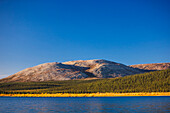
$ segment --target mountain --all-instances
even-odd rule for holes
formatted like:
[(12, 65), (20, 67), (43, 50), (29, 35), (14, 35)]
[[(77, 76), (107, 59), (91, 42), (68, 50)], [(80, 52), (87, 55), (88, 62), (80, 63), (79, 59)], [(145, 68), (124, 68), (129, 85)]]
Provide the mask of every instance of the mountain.
[(63, 64), (71, 65), (80, 67), (84, 70), (81, 70), (86, 73), (89, 73), (94, 76), (100, 78), (107, 78), (122, 77), (128, 75), (136, 74), (145, 72), (142, 70), (136, 69), (122, 64), (110, 61), (104, 60), (77, 60), (79, 61), (75, 61), (63, 62)]
[(78, 79), (82, 79), (90, 77), (103, 78), (110, 78), (121, 77), (129, 75), (137, 74), (146, 72), (146, 71), (127, 66), (119, 63), (111, 62), (113, 61), (102, 60), (98, 59), (100, 60), (82, 60), (65, 62), (61, 63), (57, 63), (57, 62), (41, 64), (37, 66), (25, 69), (21, 71), (10, 76), (0, 80), (0, 82), (27, 82), (34, 81), (32, 82), (47, 81), (54, 81), (65, 80)]
[(7, 82), (23, 82), (36, 81), (34, 82), (43, 81), (49, 81), (64, 80), (77, 79), (86, 78), (89, 76), (83, 73), (79, 70), (77, 70), (75, 66), (65, 65), (60, 63), (54, 62), (53, 63), (49, 63), (41, 64), (37, 66), (25, 69), (6, 78), (0, 80), (0, 81)]
[(141, 69), (146, 70), (161, 70), (170, 69), (170, 63), (154, 63), (150, 64), (140, 64), (134, 65), (130, 65), (130, 67)]
[(134, 93), (141, 92), (170, 92), (170, 84), (169, 86), (170, 78), (170, 68), (166, 70), (156, 71), (139, 74), (128, 76), (116, 78), (106, 79), (85, 80), (76, 80), (60, 81), (40, 82), (28, 82), (18, 83), (14, 82), (10, 83), (0, 83), (0, 94), (26, 94), (24, 93), (31, 94), (40, 94), (45, 93), (49, 94), (64, 93), (95, 93), (99, 92), (103, 93), (110, 92), (119, 93), (123, 93), (136, 92)]

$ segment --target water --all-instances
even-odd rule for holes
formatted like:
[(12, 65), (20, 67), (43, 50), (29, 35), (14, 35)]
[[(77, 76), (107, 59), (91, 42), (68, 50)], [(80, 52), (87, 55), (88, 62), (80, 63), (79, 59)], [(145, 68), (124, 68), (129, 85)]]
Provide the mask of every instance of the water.
[(165, 113), (170, 112), (170, 97), (0, 97), (0, 113), (7, 113), (5, 112), (14, 113), (40, 113), (49, 112), (47, 113), (62, 112), (79, 112), (77, 113), (84, 112), (91, 112), (89, 113), (103, 112), (105, 113), (108, 112), (126, 113), (131, 112), (140, 112), (161, 113)]

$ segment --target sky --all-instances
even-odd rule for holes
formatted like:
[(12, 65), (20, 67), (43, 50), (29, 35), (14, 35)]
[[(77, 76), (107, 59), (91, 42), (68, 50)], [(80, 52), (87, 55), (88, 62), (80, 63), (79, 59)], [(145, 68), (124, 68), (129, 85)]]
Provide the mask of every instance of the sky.
[(170, 6), (170, 0), (0, 0), (0, 78), (2, 78), (15, 73), (29, 67), (48, 62), (61, 62), (73, 60), (103, 59), (125, 64), (128, 65), (136, 64), (153, 63), (170, 62)]

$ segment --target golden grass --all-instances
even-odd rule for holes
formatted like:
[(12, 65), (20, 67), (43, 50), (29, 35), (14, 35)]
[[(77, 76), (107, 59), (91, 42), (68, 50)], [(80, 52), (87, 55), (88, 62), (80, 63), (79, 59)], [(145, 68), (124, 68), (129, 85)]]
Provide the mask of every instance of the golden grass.
[(46, 94), (0, 94), (0, 96), (4, 96), (17, 97), (114, 97), (129, 96), (170, 96), (170, 92), (156, 92), (146, 93), (140, 92), (142, 93), (92, 93), (76, 94), (65, 93), (49, 94), (44, 93)]

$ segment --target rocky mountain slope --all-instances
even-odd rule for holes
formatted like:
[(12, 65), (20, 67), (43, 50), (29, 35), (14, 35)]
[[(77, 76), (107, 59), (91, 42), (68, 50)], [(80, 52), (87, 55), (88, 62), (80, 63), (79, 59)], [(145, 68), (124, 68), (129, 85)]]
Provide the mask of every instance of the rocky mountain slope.
[(52, 81), (65, 80), (78, 79), (82, 79), (90, 77), (103, 78), (107, 78), (122, 77), (127, 75), (131, 75), (145, 72), (144, 70), (138, 69), (131, 67), (118, 63), (113, 62), (105, 60), (80, 60), (76, 61), (72, 61), (60, 63), (55, 62), (51, 63), (40, 64), (40, 65), (33, 67), (25, 69), (21, 71), (10, 76), (0, 80), (0, 82), (27, 82), (32, 81), (36, 82), (41, 81)]
[(105, 60), (77, 60), (79, 61), (75, 61), (63, 62), (63, 64), (71, 65), (75, 66), (80, 67), (84, 70), (81, 70), (86, 73), (89, 73), (94, 76), (100, 78), (107, 78), (122, 77), (128, 75), (136, 74), (144, 72), (143, 70), (135, 69), (122, 64), (109, 61)]
[(77, 70), (75, 66), (65, 65), (60, 63), (54, 62), (53, 63), (49, 63), (41, 64), (37, 66), (25, 69), (6, 78), (0, 80), (0, 81), (5, 82), (21, 82), (36, 81), (34, 82), (43, 81), (51, 81), (62, 80), (79, 79), (86, 78), (89, 76), (84, 73), (83, 73), (79, 70)]
[(130, 67), (142, 69), (147, 70), (161, 70), (170, 69), (170, 63), (154, 63), (150, 64), (140, 64), (134, 65), (130, 65)]

